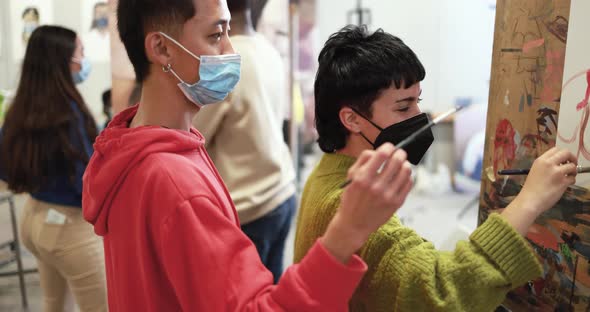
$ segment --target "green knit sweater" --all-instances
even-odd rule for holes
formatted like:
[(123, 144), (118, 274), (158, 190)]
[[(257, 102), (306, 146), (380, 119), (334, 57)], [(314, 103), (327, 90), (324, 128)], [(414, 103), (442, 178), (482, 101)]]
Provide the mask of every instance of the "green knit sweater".
[[(359, 254), (368, 265), (369, 269), (349, 304), (352, 311), (493, 311), (504, 299), (508, 291), (540, 276), (543, 271), (527, 241), (497, 214), (493, 214), (470, 237), (470, 241), (458, 243), (454, 252), (442, 252), (435, 249), (432, 243), (427, 242), (412, 230), (402, 225), (396, 216), (371, 235)], [(299, 262), (317, 239), (323, 234), (340, 204), (341, 184), (345, 181), (348, 169), (356, 159), (337, 154), (325, 154), (307, 181), (303, 194), (297, 225), (295, 244), (295, 262)]]

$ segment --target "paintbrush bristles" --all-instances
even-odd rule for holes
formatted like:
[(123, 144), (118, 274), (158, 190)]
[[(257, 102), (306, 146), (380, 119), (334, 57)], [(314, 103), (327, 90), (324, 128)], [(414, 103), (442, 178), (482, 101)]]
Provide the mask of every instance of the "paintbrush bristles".
[(459, 111), (468, 106), (469, 105), (458, 105), (454, 108), (452, 109), (435, 118), (432, 122), (435, 124), (436, 124), (441, 121), (453, 114)]

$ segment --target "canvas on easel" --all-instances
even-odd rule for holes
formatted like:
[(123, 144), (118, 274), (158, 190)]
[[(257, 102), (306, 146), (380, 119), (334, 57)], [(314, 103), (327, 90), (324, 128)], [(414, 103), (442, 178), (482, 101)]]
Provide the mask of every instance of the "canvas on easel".
[[(487, 121), (479, 221), (483, 222), (491, 212), (501, 212), (519, 192), (526, 176), (499, 176), (496, 171), (511, 168), (529, 168), (537, 157), (555, 145), (571, 144), (570, 149), (584, 157), (584, 149), (577, 150), (587, 138), (581, 130), (588, 118), (586, 87), (589, 78), (585, 71), (589, 54), (588, 47), (587, 22), (590, 2), (583, 0), (499, 0), (497, 4), (491, 81)], [(587, 178), (580, 176), (578, 185), (571, 187), (555, 206), (539, 218), (526, 236), (544, 269), (543, 277), (509, 293), (504, 304), (507, 309), (515, 311), (587, 311), (590, 307), (590, 270), (587, 254), (590, 238), (590, 194), (584, 186), (588, 186)], [(563, 139), (571, 140), (573, 132), (577, 135), (572, 142), (559, 142)], [(582, 159), (582, 165), (588, 159)]]
[[(590, 28), (590, 1), (582, 0), (572, 0), (565, 60), (560, 109), (559, 116), (560, 121), (558, 131), (557, 146), (565, 147), (578, 156), (580, 166), (590, 166), (590, 133), (587, 126), (590, 109), (588, 105), (590, 94), (590, 36), (588, 32)], [(590, 187), (590, 175), (579, 175), (576, 184), (586, 188)]]

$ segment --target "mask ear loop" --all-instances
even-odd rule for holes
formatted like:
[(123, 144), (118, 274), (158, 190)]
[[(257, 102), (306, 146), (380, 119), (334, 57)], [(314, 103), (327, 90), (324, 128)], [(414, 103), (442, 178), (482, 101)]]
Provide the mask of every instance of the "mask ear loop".
[(356, 109), (352, 107), (350, 107), (354, 112), (370, 123), (376, 128), (381, 131), (385, 130), (379, 126), (372, 121), (361, 113)]
[(171, 41), (190, 55), (200, 61), (201, 59), (201, 58), (193, 53), (181, 44), (176, 40), (168, 35), (162, 32), (159, 32), (159, 34), (160, 34), (166, 38)]
[(376, 149), (376, 148), (375, 144), (368, 139), (362, 132), (359, 132), (359, 133), (367, 142), (368, 143), (372, 146), (373, 146), (374, 149)]
[[(354, 112), (370, 123), (376, 128), (381, 131), (383, 131), (383, 129), (370, 120), (353, 107), (350, 107)], [(368, 143), (376, 149), (376, 147), (374, 143), (372, 142), (360, 131), (359, 133), (367, 142)]]
[(166, 66), (162, 66), (162, 69), (164, 73), (169, 73), (169, 72), (173, 74), (177, 79), (183, 83), (185, 83), (176, 73), (171, 67), (171, 65), (169, 62)]

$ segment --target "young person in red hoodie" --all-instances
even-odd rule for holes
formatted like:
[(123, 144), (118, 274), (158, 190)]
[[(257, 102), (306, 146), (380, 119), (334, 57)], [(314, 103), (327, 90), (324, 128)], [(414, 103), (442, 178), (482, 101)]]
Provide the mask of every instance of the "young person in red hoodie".
[[(204, 148), (204, 139), (190, 124), (201, 106), (221, 102), (239, 80), (240, 57), (235, 55), (228, 36), (230, 15), (225, 0), (119, 0), (117, 11), (119, 32), (142, 88), (140, 104), (120, 113), (96, 140), (94, 153), (85, 173), (83, 187), (83, 216), (94, 225), (95, 232), (104, 237), (109, 311), (346, 311), (348, 301), (366, 270), (366, 265), (354, 254), (374, 230), (387, 221), (403, 202), (411, 187), (410, 168), (404, 151), (394, 151), (392, 144), (385, 144), (377, 150), (363, 153), (348, 174), (352, 181), (341, 196), (341, 205), (326, 232), (316, 243), (300, 263), (289, 268), (277, 285), (273, 285), (273, 276), (262, 264), (255, 247), (241, 231), (235, 208), (225, 187)], [(377, 174), (378, 168), (387, 160), (387, 165)]]

